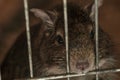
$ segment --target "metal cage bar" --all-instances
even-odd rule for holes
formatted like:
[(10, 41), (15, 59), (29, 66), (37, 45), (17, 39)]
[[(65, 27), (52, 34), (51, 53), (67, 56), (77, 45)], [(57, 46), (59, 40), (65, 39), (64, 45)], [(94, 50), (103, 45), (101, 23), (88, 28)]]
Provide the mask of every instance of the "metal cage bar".
[(2, 80), (1, 70), (1, 66), (0, 69), (0, 80)]
[[(95, 58), (96, 64), (96, 68), (98, 71), (99, 67), (99, 62), (98, 64), (99, 60), (99, 49), (98, 51), (99, 47), (99, 36), (98, 38), (99, 34), (98, 30), (99, 32), (98, 27), (99, 27), (98, 24), (99, 26), (98, 21), (98, 0), (94, 0), (95, 6), (95, 47), (96, 59)], [(96, 80), (99, 80), (99, 76), (97, 71), (96, 74)]]
[[(67, 73), (71, 72), (70, 71), (69, 60), (69, 46), (68, 42), (69, 44), (68, 39), (68, 24), (67, 11), (67, 0), (63, 0), (63, 6), (64, 10), (63, 8), (64, 12), (64, 20), (65, 24), (64, 22), (65, 31), (65, 35), (66, 49), (66, 60), (67, 64), (66, 65)], [(70, 78), (68, 76), (68, 80), (70, 80)]]
[(28, 4), (28, 0), (24, 0), (24, 8), (25, 12), (24, 10), (25, 14), (26, 26), (26, 32), (27, 38), (28, 52), (29, 60), (30, 74), (31, 79), (33, 76), (33, 70), (32, 59), (32, 55), (31, 42), (30, 34), (30, 30), (29, 17)]
[(110, 70), (104, 70), (100, 71), (91, 72), (84, 74), (69, 74), (65, 75), (53, 76), (45, 77), (39, 78), (35, 78), (21, 79), (14, 79), (17, 80), (47, 80), (58, 79), (66, 78), (70, 77), (68, 78), (75, 77), (76, 77), (88, 75), (96, 75), (96, 72), (98, 72), (100, 74), (107, 73), (120, 72), (120, 69), (112, 69)]

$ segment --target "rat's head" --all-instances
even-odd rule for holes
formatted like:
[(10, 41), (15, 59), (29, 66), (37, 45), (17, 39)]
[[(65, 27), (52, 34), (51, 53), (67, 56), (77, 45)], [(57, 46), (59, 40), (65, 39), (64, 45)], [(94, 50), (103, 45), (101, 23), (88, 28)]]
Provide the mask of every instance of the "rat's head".
[[(87, 72), (93, 70), (95, 66), (95, 54), (94, 29), (94, 19), (93, 21), (94, 13), (94, 4), (87, 7), (83, 9), (77, 5), (73, 4), (68, 4), (68, 27), (69, 49), (70, 73), (76, 73)], [(39, 18), (43, 21), (42, 30), (43, 28), (42, 32), (44, 33), (43, 39), (40, 45), (41, 45), (40, 50), (41, 54), (43, 54), (42, 57), (43, 58), (43, 55), (47, 57), (42, 60), (50, 67), (46, 69), (49, 71), (48, 72), (52, 74), (56, 74), (65, 72), (66, 64), (66, 57), (65, 40), (64, 21), (63, 8), (64, 7), (61, 6), (53, 8), (53, 10), (49, 11), (43, 11), (39, 9), (31, 9), (31, 10), (35, 15), (35, 16)]]
[[(93, 31), (94, 25), (92, 19), (90, 17), (90, 13), (89, 13), (84, 10), (79, 6), (74, 4), (68, 4), (68, 10), (67, 8), (68, 16), (68, 32), (69, 52), (70, 69), (70, 72), (73, 73), (87, 72), (88, 71), (94, 67), (95, 54), (94, 51), (94, 29)], [(65, 32), (63, 25), (64, 27), (64, 21), (63, 8), (59, 7), (57, 9), (58, 15), (57, 13), (58, 17), (56, 20), (56, 24), (55, 25), (57, 28), (57, 33), (59, 33), (61, 37), (62, 38), (64, 43), (63, 43), (65, 47), (65, 33), (64, 30)], [(64, 49), (64, 54), (65, 52), (65, 48)]]

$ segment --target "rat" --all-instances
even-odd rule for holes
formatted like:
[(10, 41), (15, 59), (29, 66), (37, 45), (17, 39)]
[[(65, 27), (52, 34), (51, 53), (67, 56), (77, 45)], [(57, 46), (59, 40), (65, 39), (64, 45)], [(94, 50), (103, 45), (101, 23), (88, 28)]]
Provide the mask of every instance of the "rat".
[[(34, 77), (40, 78), (41, 77), (55, 75), (66, 74), (66, 56), (65, 39), (64, 22), (63, 5), (61, 4), (56, 6), (51, 9), (45, 11), (40, 9), (34, 8), (30, 10), (33, 14), (36, 17), (40, 19), (40, 23), (30, 28), (31, 39), (32, 51), (33, 71)], [(68, 42), (69, 48), (69, 57), (70, 73), (76, 73), (74, 74), (81, 73), (87, 73), (91, 71), (95, 70), (95, 61), (96, 57), (95, 48), (95, 22), (94, 17), (95, 13), (93, 9), (94, 9), (94, 5), (93, 3), (83, 9), (79, 4), (69, 3), (67, 4), (68, 22), (68, 36), (69, 44)], [(13, 46), (10, 50), (1, 68), (2, 68), (2, 79), (5, 80), (21, 79), (30, 77), (30, 73), (29, 68), (27, 42), (26, 36), (26, 32), (23, 32), (18, 38)], [(100, 69), (110, 69), (114, 67), (115, 65), (115, 60), (113, 56), (112, 55), (112, 43), (110, 39), (108, 34), (105, 32), (99, 27), (99, 56), (99, 61), (98, 65)], [(106, 74), (104, 73), (99, 75), (100, 79), (101, 80), (114, 80), (115, 73), (110, 73)], [(69, 78), (72, 80), (95, 80), (95, 76), (86, 75), (81, 77)], [(65, 79), (59, 79), (62, 80), (67, 80)]]

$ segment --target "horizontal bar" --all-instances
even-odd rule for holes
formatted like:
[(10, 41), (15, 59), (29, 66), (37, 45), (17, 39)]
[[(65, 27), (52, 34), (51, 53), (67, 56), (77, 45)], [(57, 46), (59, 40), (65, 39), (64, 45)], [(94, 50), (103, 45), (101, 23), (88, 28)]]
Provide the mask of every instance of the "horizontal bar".
[(109, 69), (111, 70), (106, 70), (98, 71), (91, 72), (84, 74), (70, 74), (64, 75), (66, 74), (58, 76), (53, 76), (40, 78), (35, 78), (21, 79), (14, 79), (17, 80), (46, 80), (59, 79), (66, 78), (70, 77), (68, 78), (75, 77), (79, 77), (87, 75), (96, 75), (96, 72), (98, 72), (100, 74), (107, 73), (116, 72), (120, 72), (120, 69)]

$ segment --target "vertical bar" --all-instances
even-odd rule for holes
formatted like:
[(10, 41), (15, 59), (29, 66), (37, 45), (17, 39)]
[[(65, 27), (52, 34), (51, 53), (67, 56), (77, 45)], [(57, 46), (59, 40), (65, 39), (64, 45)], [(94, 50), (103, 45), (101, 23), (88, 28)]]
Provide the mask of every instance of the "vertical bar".
[[(98, 63), (99, 61), (99, 53), (98, 55), (99, 51), (98, 50), (99, 46), (98, 35), (98, 30), (99, 32), (98, 27), (98, 0), (95, 0), (95, 38), (96, 36), (95, 40), (96, 52), (96, 68), (98, 71), (99, 67)], [(96, 80), (99, 80), (99, 76), (97, 71), (96, 74)]]
[(2, 80), (1, 71), (1, 66), (0, 69), (0, 80)]
[[(67, 0), (63, 0), (63, 4), (64, 12), (64, 19), (65, 25), (64, 23), (65, 29), (65, 35), (66, 47), (66, 60), (67, 64), (66, 69), (67, 67), (67, 73), (71, 72), (70, 71), (69, 64), (69, 49), (68, 45), (69, 47), (68, 42), (68, 21), (67, 8)], [(69, 76), (67, 79), (70, 80)]]
[(24, 10), (25, 14), (26, 26), (26, 33), (27, 37), (28, 51), (29, 60), (30, 74), (31, 79), (33, 76), (33, 71), (32, 58), (32, 54), (31, 43), (30, 34), (30, 30), (29, 19), (28, 6), (28, 0), (24, 0), (24, 8), (25, 12)]

